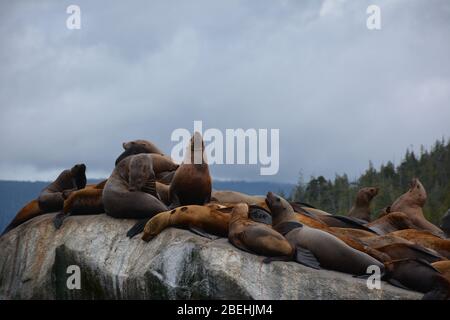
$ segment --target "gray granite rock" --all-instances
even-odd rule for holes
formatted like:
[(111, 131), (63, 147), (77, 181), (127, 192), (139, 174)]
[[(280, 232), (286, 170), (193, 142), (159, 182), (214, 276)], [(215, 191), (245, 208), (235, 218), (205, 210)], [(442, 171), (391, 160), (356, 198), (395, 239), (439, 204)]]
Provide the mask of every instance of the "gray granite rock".
[[(139, 238), (129, 239), (125, 236), (127, 230), (135, 223), (131, 220), (118, 220), (103, 215), (70, 217), (57, 232), (52, 225), (53, 214), (47, 214), (29, 221), (0, 238), (0, 299), (7, 299), (215, 299), (421, 299), (421, 294), (400, 289), (383, 282), (380, 290), (367, 288), (365, 280), (356, 279), (349, 275), (331, 271), (311, 269), (293, 262), (274, 262), (270, 264), (262, 264), (263, 257), (243, 252), (229, 244), (227, 239), (210, 240), (181, 229), (169, 228), (147, 244)], [(81, 289), (67, 289), (68, 274), (66, 269), (71, 265), (79, 266), (81, 273)]]

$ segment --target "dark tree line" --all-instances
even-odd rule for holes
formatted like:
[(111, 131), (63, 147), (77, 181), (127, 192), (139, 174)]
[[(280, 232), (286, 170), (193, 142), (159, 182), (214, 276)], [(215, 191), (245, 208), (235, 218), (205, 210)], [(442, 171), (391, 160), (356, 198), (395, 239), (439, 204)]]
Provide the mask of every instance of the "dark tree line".
[(412, 151), (407, 150), (403, 160), (396, 168), (392, 162), (381, 165), (379, 169), (374, 168), (373, 164), (369, 161), (369, 168), (355, 181), (349, 181), (347, 175), (336, 175), (334, 180), (327, 180), (323, 176), (313, 177), (306, 184), (301, 178), (292, 195), (293, 200), (305, 202), (332, 213), (347, 215), (359, 188), (371, 186), (376, 186), (381, 189), (378, 195), (372, 202), (373, 213), (377, 216), (381, 209), (391, 204), (400, 195), (409, 189), (410, 180), (414, 177), (419, 178), (427, 191), (428, 199), (424, 209), (425, 216), (433, 222), (438, 223), (443, 214), (450, 208), (450, 140), (446, 142), (442, 139), (437, 141), (431, 149), (426, 151), (422, 145), (419, 156)]

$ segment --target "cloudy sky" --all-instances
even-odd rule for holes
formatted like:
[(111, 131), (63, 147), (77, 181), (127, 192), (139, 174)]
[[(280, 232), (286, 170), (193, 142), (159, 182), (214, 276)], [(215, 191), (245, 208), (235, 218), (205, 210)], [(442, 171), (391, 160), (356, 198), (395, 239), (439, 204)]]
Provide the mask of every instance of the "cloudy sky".
[[(36, 180), (53, 179), (60, 170), (81, 162), (87, 163), (89, 177), (108, 177), (124, 140), (150, 139), (168, 153), (175, 144), (169, 139), (176, 128), (193, 129), (193, 120), (202, 120), (204, 128), (253, 128), (280, 129), (280, 170), (276, 176), (259, 176), (259, 166), (237, 165), (214, 165), (211, 170), (215, 178), (296, 182), (300, 171), (305, 177), (321, 174), (331, 178), (337, 173), (347, 172), (352, 178), (363, 172), (370, 159), (377, 165), (390, 160), (398, 163), (408, 147), (430, 146), (436, 139), (450, 136), (450, 2), (446, 0), (326, 0), (322, 1), (274, 0), (78, 1), (18, 1), (0, 3), (0, 179)], [(366, 8), (370, 3), (381, 7), (381, 30), (371, 31), (366, 28)], [(71, 3), (81, 7), (81, 30), (66, 29), (67, 8)]]

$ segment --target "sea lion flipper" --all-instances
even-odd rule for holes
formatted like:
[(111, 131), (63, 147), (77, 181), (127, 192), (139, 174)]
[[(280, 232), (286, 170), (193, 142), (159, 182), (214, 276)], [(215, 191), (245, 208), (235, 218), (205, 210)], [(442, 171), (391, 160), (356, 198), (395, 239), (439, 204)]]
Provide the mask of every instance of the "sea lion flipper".
[(198, 235), (209, 239), (211, 240), (215, 240), (219, 238), (219, 237), (206, 232), (203, 230), (197, 227), (193, 226), (189, 226), (189, 230)]
[(65, 219), (65, 218), (69, 216), (70, 215), (63, 212), (61, 212), (57, 214), (56, 215), (53, 220), (54, 227), (58, 230), (62, 225)]
[(130, 229), (129, 229), (126, 235), (128, 236), (126, 237), (132, 238), (136, 235), (142, 232), (143, 232), (144, 228), (146, 224), (150, 219), (151, 218), (145, 218), (140, 220)]
[(320, 264), (319, 262), (311, 251), (305, 248), (301, 247), (296, 247), (294, 256), (296, 261), (299, 263), (312, 268), (317, 269), (322, 269), (320, 268)]

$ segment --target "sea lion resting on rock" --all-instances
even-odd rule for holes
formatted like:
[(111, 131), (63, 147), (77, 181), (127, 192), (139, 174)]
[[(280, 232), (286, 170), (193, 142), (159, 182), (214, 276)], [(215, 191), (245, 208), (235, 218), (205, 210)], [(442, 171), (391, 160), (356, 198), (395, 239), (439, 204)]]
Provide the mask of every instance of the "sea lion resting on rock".
[(21, 224), (33, 218), (42, 214), (62, 210), (64, 202), (64, 197), (69, 195), (72, 192), (84, 188), (86, 184), (86, 177), (85, 173), (86, 167), (84, 164), (78, 164), (69, 169), (65, 170), (59, 175), (55, 181), (42, 190), (40, 196), (36, 199), (30, 202), (19, 211), (11, 222), (6, 228), (2, 234), (4, 234)]
[(353, 217), (364, 220), (368, 222), (371, 221), (371, 217), (370, 204), (372, 200), (378, 193), (379, 189), (374, 187), (369, 187), (367, 188), (363, 188), (358, 191), (355, 201), (352, 207), (349, 212), (348, 216)]
[(405, 193), (398, 198), (391, 206), (390, 211), (393, 212), (401, 212), (405, 213), (418, 228), (429, 231), (438, 236), (445, 238), (444, 232), (439, 228), (430, 222), (424, 217), (423, 212), (423, 207), (425, 203), (427, 198), (427, 194), (424, 188), (419, 179), (416, 178), (412, 180), (410, 189)]
[(409, 241), (420, 245), (427, 248), (434, 250), (446, 258), (450, 259), (450, 240), (444, 239), (441, 238), (428, 231), (424, 231), (412, 229), (404, 229), (406, 230), (401, 230), (390, 233), (390, 234), (395, 236), (400, 237)]
[(283, 234), (293, 247), (301, 247), (309, 250), (319, 262), (321, 267), (342, 272), (359, 275), (366, 274), (368, 266), (377, 265), (382, 271), (384, 267), (382, 263), (365, 253), (354, 249), (336, 237), (324, 231), (308, 227), (298, 223), (295, 218), (295, 214), (289, 203), (284, 199), (270, 192), (266, 196), (267, 204), (271, 210), (274, 229)]
[[(210, 236), (227, 237), (229, 224), (233, 207), (226, 207), (216, 204), (210, 204), (202, 206), (194, 205), (184, 206), (168, 211), (162, 212), (156, 215), (147, 222), (144, 228), (143, 240), (148, 241), (160, 233), (165, 229), (169, 227), (178, 227), (188, 229), (199, 235), (209, 238), (214, 238)], [(261, 221), (265, 222), (268, 218), (260, 208), (254, 207), (250, 207), (250, 218), (254, 221)]]
[[(284, 260), (291, 260), (295, 257), (298, 262), (314, 268), (319, 268), (319, 264), (313, 255), (309, 251), (302, 248), (295, 248), (279, 233), (267, 225), (253, 221), (248, 218), (249, 207), (245, 202), (237, 205), (233, 208), (231, 219), (229, 225), (229, 229), (228, 238), (231, 243), (238, 248), (245, 251), (268, 257), (272, 257)], [(272, 259), (265, 259), (264, 262), (268, 262)]]
[(87, 186), (83, 189), (72, 192), (67, 198), (64, 202), (63, 210), (55, 216), (53, 221), (56, 229), (60, 228), (66, 218), (72, 215), (88, 215), (99, 214), (104, 212), (103, 200), (102, 197), (103, 189), (107, 181), (108, 180), (104, 180), (99, 183), (94, 185)]
[(427, 262), (423, 260), (411, 259), (402, 259), (400, 260), (394, 260), (385, 263), (386, 269), (386, 274), (384, 278), (387, 278), (390, 283), (397, 286), (404, 287), (424, 293), (423, 299), (430, 300), (442, 300), (449, 299), (450, 295), (450, 283), (437, 269)]
[(149, 218), (160, 212), (166, 211), (168, 209), (165, 204), (161, 202), (157, 195), (155, 181), (154, 158), (159, 155), (145, 154), (138, 154), (126, 158), (118, 163), (108, 180), (103, 191), (103, 202), (106, 213), (111, 216), (117, 218), (131, 218), (138, 219)]

